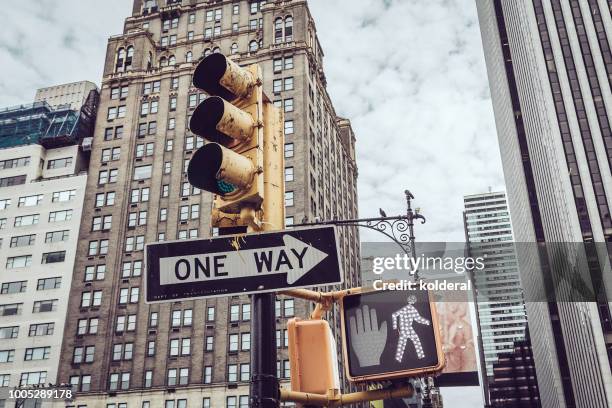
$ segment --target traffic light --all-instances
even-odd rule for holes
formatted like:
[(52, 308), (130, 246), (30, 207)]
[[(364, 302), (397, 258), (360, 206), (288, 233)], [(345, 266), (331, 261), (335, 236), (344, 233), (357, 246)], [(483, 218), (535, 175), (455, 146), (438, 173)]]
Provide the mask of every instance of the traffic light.
[[(220, 53), (213, 53), (199, 63), (193, 74), (193, 85), (210, 95), (196, 107), (190, 121), (190, 128), (193, 133), (205, 138), (209, 142), (195, 152), (189, 163), (187, 172), (190, 184), (201, 189), (215, 194), (213, 209), (213, 226), (222, 227), (248, 226), (255, 230), (270, 229), (263, 226), (273, 224), (273, 229), (282, 229), (284, 220), (282, 175), (283, 169), (283, 153), (282, 115), (263, 94), (261, 70), (257, 64), (241, 67)], [(278, 220), (279, 208), (282, 218)]]

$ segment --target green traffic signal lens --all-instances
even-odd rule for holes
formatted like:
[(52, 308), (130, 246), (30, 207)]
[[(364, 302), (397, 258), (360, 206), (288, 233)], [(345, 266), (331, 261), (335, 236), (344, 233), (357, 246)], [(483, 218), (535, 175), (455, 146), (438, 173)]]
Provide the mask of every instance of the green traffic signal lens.
[(228, 194), (236, 190), (236, 187), (232, 184), (226, 182), (222, 180), (217, 180), (217, 185), (220, 192), (224, 194)]

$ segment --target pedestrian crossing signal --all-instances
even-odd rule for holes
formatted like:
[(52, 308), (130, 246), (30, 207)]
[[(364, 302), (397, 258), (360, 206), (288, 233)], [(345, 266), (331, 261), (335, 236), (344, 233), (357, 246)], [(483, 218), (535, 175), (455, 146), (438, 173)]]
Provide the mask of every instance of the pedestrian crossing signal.
[(341, 315), (344, 359), (347, 376), (351, 381), (376, 381), (420, 376), (437, 373), (444, 367), (444, 356), (435, 307), (427, 290), (387, 290), (357, 291), (343, 297), (341, 301)]

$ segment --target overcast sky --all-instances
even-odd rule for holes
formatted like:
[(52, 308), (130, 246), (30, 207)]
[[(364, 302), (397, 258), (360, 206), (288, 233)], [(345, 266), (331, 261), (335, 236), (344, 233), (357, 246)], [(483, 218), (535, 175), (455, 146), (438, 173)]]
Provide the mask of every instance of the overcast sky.
[[(359, 212), (362, 217), (377, 216), (379, 206), (390, 216), (405, 212), (404, 189), (409, 188), (416, 197), (415, 204), (429, 220), (426, 224), (417, 228), (417, 239), (423, 241), (463, 241), (462, 212), (462, 195), (504, 188), (502, 173), (475, 6), (471, 0), (311, 0), (311, 7), (325, 55), (324, 66), (330, 93), (338, 114), (351, 119), (357, 138)], [(86, 1), (82, 0), (28, 0), (15, 2), (4, 8), (3, 22), (0, 26), (0, 107), (30, 102), (37, 87), (88, 79), (99, 84), (108, 36), (122, 33), (123, 19), (131, 13), (131, 0)], [(464, 398), (453, 402), (453, 407), (474, 407), (474, 401)], [(372, 240), (380, 238), (363, 231), (363, 238)]]

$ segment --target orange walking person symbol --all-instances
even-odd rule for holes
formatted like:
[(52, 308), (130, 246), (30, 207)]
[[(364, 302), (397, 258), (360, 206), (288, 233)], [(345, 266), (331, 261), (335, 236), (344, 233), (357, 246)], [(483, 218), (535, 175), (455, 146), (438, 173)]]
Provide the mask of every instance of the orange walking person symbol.
[(416, 302), (416, 298), (413, 294), (408, 297), (408, 304), (392, 314), (392, 321), (393, 329), (395, 330), (399, 328), (399, 338), (396, 351), (395, 358), (398, 362), (402, 362), (405, 349), (408, 341), (412, 342), (416, 351), (418, 359), (423, 359), (425, 356), (419, 335), (416, 332), (413, 327), (414, 322), (426, 325), (431, 325), (430, 321), (422, 317), (414, 306)]

